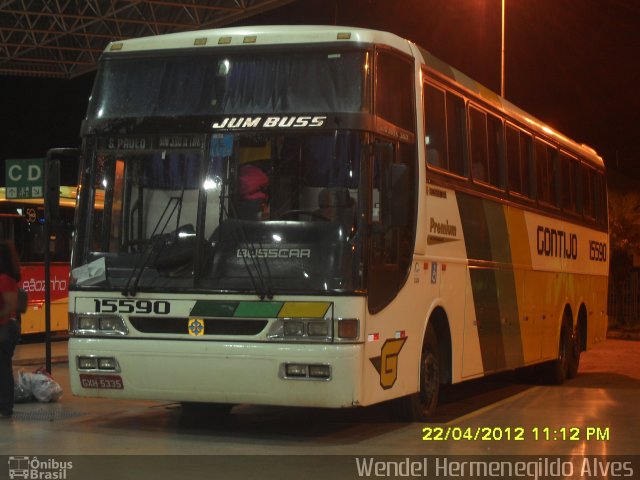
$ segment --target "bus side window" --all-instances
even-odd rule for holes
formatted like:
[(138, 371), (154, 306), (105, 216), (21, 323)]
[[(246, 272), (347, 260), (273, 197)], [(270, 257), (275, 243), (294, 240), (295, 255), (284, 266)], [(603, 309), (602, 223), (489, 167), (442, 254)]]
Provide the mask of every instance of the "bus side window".
[(376, 113), (381, 117), (398, 127), (411, 132), (415, 132), (414, 110), (412, 106), (414, 102), (413, 73), (413, 62), (408, 58), (403, 58), (395, 54), (385, 51), (379, 51), (377, 56), (376, 93), (375, 91)]
[(501, 119), (488, 113), (487, 118), (488, 151), (489, 181), (493, 186), (503, 189), (506, 188), (506, 170), (504, 150), (504, 145), (503, 124)]
[(424, 115), (426, 160), (428, 165), (446, 170), (452, 173), (462, 176), (468, 176), (467, 155), (467, 136), (465, 102), (463, 98), (451, 92), (443, 90), (433, 85), (424, 83)]
[(447, 92), (446, 99), (447, 123), (448, 155), (448, 169), (453, 173), (466, 177), (469, 175), (467, 157), (466, 117), (465, 106), (463, 98), (450, 92)]
[(534, 198), (536, 186), (535, 164), (533, 154), (533, 138), (528, 134), (520, 131), (520, 167), (522, 178), (522, 194), (530, 198)]
[(520, 136), (518, 130), (507, 124), (506, 131), (506, 155), (508, 171), (508, 186), (510, 191), (516, 193), (523, 194), (522, 175), (520, 157)]
[(425, 128), (425, 138), (426, 160), (429, 165), (440, 168), (447, 168), (446, 160), (447, 156), (445, 92), (429, 84), (425, 84), (424, 96)]
[(559, 206), (559, 191), (557, 165), (557, 150), (549, 144), (536, 139), (535, 144), (536, 179), (537, 185), (537, 201), (554, 206)]
[(595, 187), (596, 217), (596, 221), (602, 226), (607, 227), (608, 221), (608, 213), (606, 179), (603, 173), (595, 173), (595, 181), (596, 189)]
[(584, 207), (583, 210), (584, 216), (590, 219), (595, 219), (596, 215), (595, 210), (595, 204), (597, 196), (595, 189), (595, 172), (591, 168), (583, 166), (583, 203)]
[(473, 180), (481, 182), (488, 182), (488, 157), (486, 119), (486, 114), (476, 108), (469, 106), (469, 123), (470, 149), (471, 171)]
[(578, 164), (576, 160), (565, 153), (561, 151), (560, 155), (561, 171), (563, 188), (561, 190), (562, 206), (565, 211), (576, 213), (578, 212), (577, 192), (578, 178)]

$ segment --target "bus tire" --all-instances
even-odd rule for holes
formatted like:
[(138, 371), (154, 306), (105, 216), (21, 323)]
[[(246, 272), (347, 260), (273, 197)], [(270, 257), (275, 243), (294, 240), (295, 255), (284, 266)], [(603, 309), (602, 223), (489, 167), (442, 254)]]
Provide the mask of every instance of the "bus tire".
[(570, 359), (572, 350), (572, 335), (571, 322), (567, 319), (565, 314), (560, 333), (558, 356), (556, 359), (543, 365), (543, 378), (546, 384), (561, 385), (568, 376)]
[(581, 339), (580, 322), (577, 322), (571, 339), (571, 345), (570, 352), (567, 375), (567, 378), (571, 379), (577, 376), (582, 348)]
[(401, 421), (426, 421), (434, 414), (437, 405), (440, 387), (440, 361), (436, 331), (431, 324), (428, 324), (423, 344), (420, 362), (420, 391), (411, 395), (403, 397), (397, 400), (398, 413)]

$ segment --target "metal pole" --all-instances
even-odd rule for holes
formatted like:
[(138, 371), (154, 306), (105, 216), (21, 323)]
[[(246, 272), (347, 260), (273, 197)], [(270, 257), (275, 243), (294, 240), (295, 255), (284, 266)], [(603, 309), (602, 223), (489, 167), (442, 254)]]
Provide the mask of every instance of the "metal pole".
[(50, 181), (51, 156), (49, 152), (45, 160), (44, 171), (45, 188), (44, 207), (45, 216), (43, 229), (44, 239), (44, 258), (45, 306), (45, 367), (47, 372), (51, 373), (52, 369), (51, 364), (51, 340), (50, 295), (50, 234), (51, 212), (47, 191), (47, 187)]
[(51, 259), (50, 257), (51, 227), (58, 222), (59, 212), (60, 176), (60, 159), (64, 157), (79, 157), (79, 149), (63, 148), (53, 148), (48, 151), (45, 161), (44, 168), (44, 208), (45, 218), (43, 230), (45, 242), (44, 253), (45, 300), (45, 354), (46, 368), (47, 372), (51, 373), (51, 319), (50, 302), (51, 298), (50, 269)]

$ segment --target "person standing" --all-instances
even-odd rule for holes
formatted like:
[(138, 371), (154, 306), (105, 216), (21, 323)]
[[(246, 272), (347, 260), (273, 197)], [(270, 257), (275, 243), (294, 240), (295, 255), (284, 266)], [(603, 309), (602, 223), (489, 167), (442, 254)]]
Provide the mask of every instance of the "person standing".
[(14, 382), (12, 361), (15, 348), (20, 336), (20, 327), (16, 319), (18, 300), (18, 283), (20, 279), (20, 269), (17, 254), (13, 245), (6, 242), (0, 242), (0, 415), (6, 418), (12, 416), (14, 400)]

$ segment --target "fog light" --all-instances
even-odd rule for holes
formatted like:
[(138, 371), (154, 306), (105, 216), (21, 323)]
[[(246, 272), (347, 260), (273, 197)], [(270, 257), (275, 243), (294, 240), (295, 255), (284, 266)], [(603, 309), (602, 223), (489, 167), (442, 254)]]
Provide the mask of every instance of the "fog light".
[(287, 377), (307, 377), (307, 366), (298, 364), (287, 364), (285, 368), (285, 372)]
[(98, 362), (97, 358), (93, 357), (78, 357), (77, 359), (77, 363), (78, 369), (83, 370), (94, 370), (98, 368)]
[(287, 321), (284, 325), (284, 330), (285, 336), (304, 336), (304, 323), (296, 321)]
[(114, 357), (103, 357), (98, 359), (98, 368), (101, 370), (116, 370), (117, 363)]
[(309, 365), (309, 376), (316, 378), (330, 378), (331, 374), (331, 367), (328, 365)]
[(338, 337), (345, 339), (357, 339), (359, 335), (359, 319), (338, 319)]
[(308, 325), (308, 336), (314, 336), (327, 337), (329, 334), (329, 328), (328, 323), (324, 322), (310, 322)]

